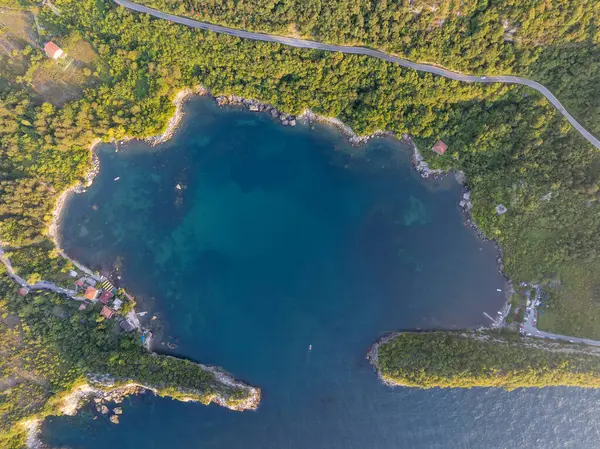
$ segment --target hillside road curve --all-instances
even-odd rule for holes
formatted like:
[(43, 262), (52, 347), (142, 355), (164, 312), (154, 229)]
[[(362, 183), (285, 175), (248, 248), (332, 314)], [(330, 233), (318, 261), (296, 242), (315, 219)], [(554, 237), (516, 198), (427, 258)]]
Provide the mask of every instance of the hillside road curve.
[(167, 13), (126, 0), (112, 0), (117, 4), (130, 10), (148, 14), (154, 17), (176, 23), (199, 29), (206, 30), (252, 40), (277, 43), (288, 46), (351, 54), (366, 55), (397, 64), (404, 67), (440, 76), (454, 80), (473, 83), (503, 83), (524, 85), (536, 90), (544, 96), (569, 122), (585, 139), (598, 149), (600, 149), (600, 141), (577, 121), (566, 109), (548, 88), (537, 82), (526, 78), (511, 76), (482, 76), (468, 75), (451, 71), (437, 66), (414, 62), (370, 48), (355, 46), (334, 45), (308, 40), (248, 31), (226, 27), (198, 21), (188, 18)]

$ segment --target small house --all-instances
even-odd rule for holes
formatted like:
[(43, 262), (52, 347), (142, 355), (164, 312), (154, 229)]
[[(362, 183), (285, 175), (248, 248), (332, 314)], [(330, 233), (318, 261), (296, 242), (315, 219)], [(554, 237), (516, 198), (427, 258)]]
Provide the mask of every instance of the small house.
[(18, 290), (18, 294), (21, 296), (26, 296), (28, 294), (29, 290), (30, 289), (26, 287), (22, 287)]
[(93, 287), (89, 286), (86, 290), (84, 294), (84, 298), (88, 299), (93, 301), (94, 300), (97, 298), (99, 291)]
[(123, 301), (122, 300), (117, 298), (113, 303), (112, 306), (115, 310), (118, 310), (121, 306), (123, 303)]
[(440, 155), (443, 155), (446, 151), (448, 147), (447, 146), (442, 140), (438, 140), (434, 145), (432, 148), (432, 152), (433, 151)]
[(60, 58), (64, 55), (64, 51), (57, 45), (54, 42), (50, 41), (45, 44), (44, 49), (45, 52), (48, 57), (56, 60)]
[(111, 299), (113, 296), (114, 295), (110, 292), (106, 290), (103, 290), (99, 296), (98, 298), (100, 302), (104, 303), (102, 304), (107, 304), (110, 298)]
[(81, 311), (86, 310), (87, 308), (87, 303), (84, 302), (80, 304), (79, 309)]
[(101, 311), (101, 315), (105, 317), (107, 319), (111, 319), (114, 314), (114, 311), (105, 306), (103, 306)]
[(76, 281), (75, 280), (75, 285), (78, 287), (83, 287), (85, 280), (85, 278), (81, 278)]

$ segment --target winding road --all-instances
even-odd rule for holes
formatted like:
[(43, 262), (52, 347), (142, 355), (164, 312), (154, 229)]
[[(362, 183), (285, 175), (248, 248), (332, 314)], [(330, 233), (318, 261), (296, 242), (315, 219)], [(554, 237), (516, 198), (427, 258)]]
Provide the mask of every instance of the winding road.
[(76, 291), (63, 288), (49, 282), (42, 280), (34, 284), (30, 284), (24, 279), (16, 274), (9, 259), (5, 256), (4, 250), (0, 248), (0, 261), (5, 265), (8, 275), (17, 283), (23, 287), (26, 287), (32, 290), (48, 290), (67, 295), (73, 299), (82, 300)]
[(137, 4), (128, 0), (112, 0), (117, 4), (130, 10), (148, 14), (154, 17), (195, 28), (257, 41), (271, 42), (294, 47), (361, 55), (366, 55), (397, 64), (404, 67), (428, 73), (463, 82), (520, 84), (534, 89), (543, 95), (569, 122), (585, 139), (598, 149), (600, 149), (600, 141), (577, 121), (566, 109), (547, 87), (537, 82), (526, 78), (511, 76), (477, 76), (458, 73), (437, 66), (414, 62), (373, 49), (364, 47), (336, 45), (301, 39), (241, 30), (203, 22), (167, 13), (142, 5)]

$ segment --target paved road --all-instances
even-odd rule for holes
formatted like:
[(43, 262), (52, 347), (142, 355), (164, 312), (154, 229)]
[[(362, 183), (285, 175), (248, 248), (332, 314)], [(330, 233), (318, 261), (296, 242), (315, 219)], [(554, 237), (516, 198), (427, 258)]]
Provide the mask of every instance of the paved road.
[(82, 300), (83, 298), (79, 297), (76, 291), (63, 288), (46, 281), (40, 281), (34, 284), (30, 284), (24, 279), (16, 274), (9, 259), (5, 255), (4, 251), (0, 247), (0, 260), (5, 266), (10, 277), (21, 286), (26, 287), (32, 290), (42, 290), (42, 289), (54, 291), (54, 292), (67, 295), (73, 299)]
[(541, 299), (541, 289), (536, 288), (536, 297), (532, 301), (531, 307), (527, 308), (525, 315), (524, 322), (521, 328), (523, 333), (528, 336), (551, 339), (568, 341), (574, 343), (580, 343), (593, 346), (600, 346), (600, 341), (591, 340), (546, 332), (538, 330), (535, 323), (537, 323), (537, 315), (536, 302)]
[(241, 30), (202, 22), (191, 19), (170, 14), (141, 5), (135, 3), (128, 0), (112, 0), (117, 4), (134, 11), (145, 13), (155, 17), (191, 27), (253, 40), (278, 43), (288, 46), (370, 56), (390, 62), (419, 71), (441, 76), (447, 78), (464, 82), (521, 84), (536, 90), (548, 99), (554, 106), (584, 138), (600, 150), (600, 140), (590, 133), (571, 115), (554, 95), (544, 86), (536, 81), (514, 76), (479, 76), (467, 75), (451, 71), (437, 66), (413, 62), (371, 48), (327, 44), (314, 41)]

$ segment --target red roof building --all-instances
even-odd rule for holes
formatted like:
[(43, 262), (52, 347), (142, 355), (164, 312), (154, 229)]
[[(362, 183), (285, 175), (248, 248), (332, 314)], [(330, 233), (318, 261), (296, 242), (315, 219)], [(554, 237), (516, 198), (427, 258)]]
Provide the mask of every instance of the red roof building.
[(26, 296), (28, 294), (29, 290), (27, 287), (22, 287), (18, 290), (18, 294), (22, 296)]
[(104, 305), (101, 311), (101, 315), (105, 317), (107, 319), (111, 319), (114, 314), (114, 311), (105, 306)]
[(87, 288), (84, 294), (84, 298), (91, 300), (95, 300), (98, 294), (98, 290), (91, 286)]
[(114, 295), (110, 292), (104, 289), (98, 298), (100, 302), (104, 303), (102, 304), (107, 304), (110, 298), (112, 298)]
[(84, 282), (83, 278), (82, 278), (75, 281), (75, 285), (78, 287), (83, 287), (84, 283)]
[(434, 145), (432, 148), (432, 151), (436, 152), (437, 154), (442, 155), (446, 152), (447, 148), (447, 146), (442, 140), (438, 140)]
[(87, 309), (87, 303), (81, 303), (80, 307), (79, 305), (79, 310), (81, 311)]
[(47, 56), (53, 59), (58, 59), (64, 55), (64, 51), (53, 42), (51, 41), (50, 41), (45, 44), (44, 49), (45, 52)]

